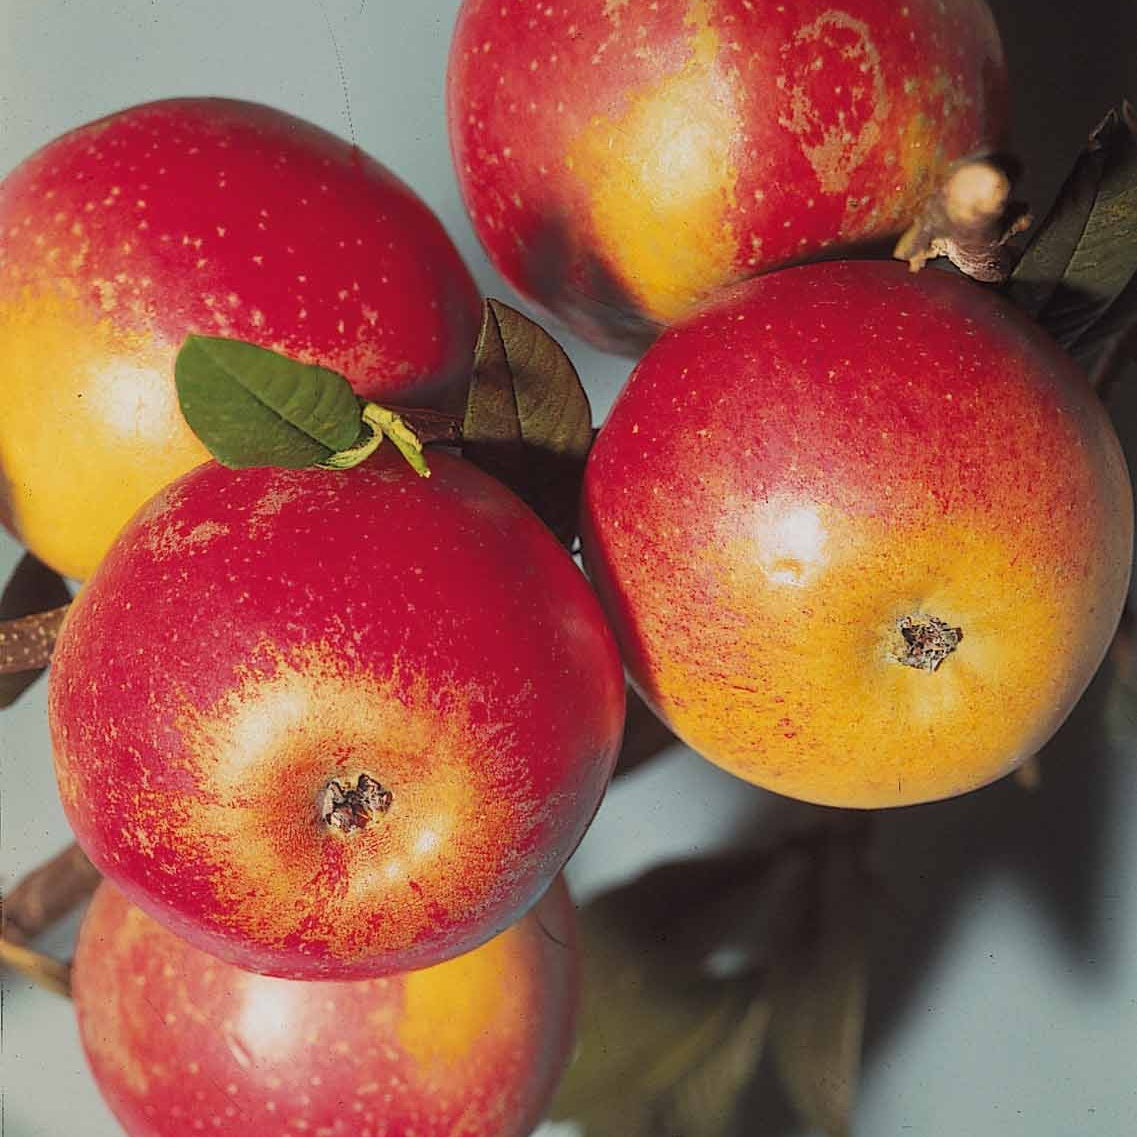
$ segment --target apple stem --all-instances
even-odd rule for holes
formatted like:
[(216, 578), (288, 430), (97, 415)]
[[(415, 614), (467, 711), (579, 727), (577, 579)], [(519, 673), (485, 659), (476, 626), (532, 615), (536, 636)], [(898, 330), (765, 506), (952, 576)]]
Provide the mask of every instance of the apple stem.
[(75, 908), (93, 892), (102, 878), (98, 871), (77, 844), (72, 843), (65, 850), (27, 874), (2, 899), (2, 937), (12, 943), (21, 944), (31, 940)]
[(383, 407), (367, 401), (361, 407), (361, 422), (371, 432), (364, 440), (351, 447), (333, 454), (318, 465), (323, 468), (343, 470), (358, 465), (373, 453), (386, 437), (390, 439), (404, 457), (421, 476), (429, 477), (430, 472), (423, 454), (424, 446), (431, 443), (459, 444), (462, 439), (462, 419), (457, 416), (425, 408)]
[(330, 779), (321, 792), (319, 800), (319, 811), (321, 819), (327, 827), (349, 833), (365, 828), (375, 815), (388, 813), (393, 801), (393, 793), (367, 774), (363, 773), (358, 776), (355, 786), (343, 783), (338, 779)]
[(56, 637), (70, 605), (62, 605), (43, 612), (8, 620), (0, 621), (0, 674), (37, 670), (48, 666)]
[(423, 454), (423, 442), (415, 431), (399, 413), (372, 403), (363, 403), (361, 414), (362, 423), (370, 432), (363, 440), (353, 446), (335, 453), (317, 465), (323, 469), (345, 470), (358, 465), (373, 453), (385, 439), (390, 439), (405, 459), (420, 476), (429, 477), (430, 473)]
[(71, 968), (69, 964), (4, 938), (0, 937), (0, 964), (16, 971), (42, 988), (67, 997), (71, 997)]
[(389, 406), (388, 410), (399, 417), (415, 434), (423, 444), (440, 443), (459, 444), (462, 439), (463, 417), (427, 408), (413, 408), (398, 406)]
[(913, 668), (932, 672), (936, 671), (947, 657), (956, 650), (963, 637), (962, 628), (952, 627), (944, 621), (932, 615), (919, 613), (905, 616), (896, 622), (902, 645), (891, 657), (894, 661)]

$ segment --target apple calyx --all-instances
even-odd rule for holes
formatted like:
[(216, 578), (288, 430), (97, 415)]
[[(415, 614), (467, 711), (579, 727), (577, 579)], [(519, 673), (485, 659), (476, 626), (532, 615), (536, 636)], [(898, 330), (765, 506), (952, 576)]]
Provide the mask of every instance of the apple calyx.
[(902, 645), (899, 650), (891, 653), (891, 660), (915, 669), (935, 672), (947, 657), (955, 651), (963, 637), (962, 629), (950, 625), (938, 617), (925, 613), (916, 613), (900, 618), (896, 623)]
[(393, 801), (392, 792), (366, 773), (360, 773), (354, 786), (334, 778), (329, 780), (321, 792), (319, 799), (319, 815), (325, 827), (347, 833), (351, 833), (365, 828), (376, 815), (388, 813)]

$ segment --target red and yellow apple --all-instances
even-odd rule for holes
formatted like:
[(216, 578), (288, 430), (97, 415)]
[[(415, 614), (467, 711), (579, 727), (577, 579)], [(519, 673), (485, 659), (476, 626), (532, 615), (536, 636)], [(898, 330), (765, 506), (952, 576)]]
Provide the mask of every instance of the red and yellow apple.
[(120, 526), (148, 496), (209, 455), (182, 420), (174, 387), (174, 358), (188, 332), (240, 338), (343, 373), (363, 398), (409, 404), (443, 400), (466, 381), (481, 310), (475, 284), (437, 218), (407, 186), (356, 147), (309, 123), (268, 107), (229, 99), (181, 98), (137, 106), (73, 130), (35, 153), (0, 182), (0, 517), (43, 560), (71, 577), (87, 578)]
[(526, 1137), (546, 1110), (569, 1055), (576, 1015), (578, 968), (574, 913), (566, 888), (560, 882), (519, 922), (475, 951), (434, 967), (387, 978), (349, 982), (302, 982), (264, 977), (226, 965), (170, 933), (105, 882), (97, 891), (81, 927), (73, 969), (73, 991), (83, 1047), (98, 1087), (129, 1137), (181, 1137), (196, 1130), (226, 1137), (274, 1137), (293, 1132), (360, 1137), (414, 1133), (421, 1137)]
[(957, 795), (1000, 777), (1040, 748), (1063, 722), (1103, 659), (1125, 601), (1132, 549), (1133, 505), (1125, 461), (1110, 422), (1084, 375), (1039, 327), (974, 282), (929, 269), (915, 276), (899, 263), (827, 262), (779, 271), (737, 286), (661, 337), (638, 365), (598, 436), (586, 470), (583, 509), (584, 556), (637, 688), (678, 735), (704, 756), (746, 780), (790, 796), (841, 807), (888, 807)]
[(522, 915), (546, 889), (585, 833), (609, 781), (621, 741), (625, 682), (616, 646), (589, 584), (563, 547), (519, 499), (472, 464), (443, 452), (430, 455), (431, 477), (418, 476), (389, 445), (351, 471), (199, 466), (160, 492), (128, 524), (77, 598), (60, 633), (49, 675), (49, 714), (61, 801), (78, 840), (97, 867), (144, 910), (202, 949), (249, 970), (295, 978), (365, 978), (435, 964), (483, 943)]
[(455, 28), (448, 71), (448, 118), (454, 162), (467, 210), (489, 256), (512, 286), (599, 344), (634, 349), (725, 284), (841, 246), (898, 234), (956, 161), (997, 144), (1005, 128), (1006, 75), (999, 35), (985, 0), (844, 0), (838, 6), (818, 0), (577, 0), (545, 5), (515, 0), (464, 0)]

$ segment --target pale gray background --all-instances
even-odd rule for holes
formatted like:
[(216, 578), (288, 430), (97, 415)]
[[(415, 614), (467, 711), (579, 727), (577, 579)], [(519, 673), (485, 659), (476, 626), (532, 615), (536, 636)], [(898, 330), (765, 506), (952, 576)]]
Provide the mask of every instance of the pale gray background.
[[(1124, 1137), (1137, 1131), (1137, 710), (1113, 699), (1105, 736), (1097, 723), (1109, 692), (1100, 684), (1046, 762), (1043, 792), (1031, 798), (1005, 783), (964, 801), (897, 812), (885, 819), (880, 863), (888, 885), (887, 916), (878, 922), (865, 1077), (855, 1131), (863, 1137)], [(347, 135), (348, 123), (336, 38), (358, 143), (406, 179), (442, 217), (487, 293), (514, 299), (481, 254), (459, 204), (443, 126), (443, 65), (457, 0), (336, 0), (292, 6), (266, 0), (99, 0), (0, 0), (0, 175), (54, 135), (91, 118), (146, 99), (177, 94), (224, 94), (270, 102)], [(997, 0), (1015, 84), (1017, 147), (1029, 163), (1024, 187), (1038, 206), (1046, 205), (1090, 124), (1127, 89), (1137, 94), (1137, 7), (1129, 0), (1054, 6), (1023, 0)], [(570, 870), (579, 898), (661, 858), (703, 851), (733, 839), (757, 840), (787, 807), (678, 749), (616, 784)], [(2, 1067), (5, 1137), (112, 1137), (119, 1132), (86, 1074), (67, 1003), (5, 976)], [(51, 774), (42, 685), (0, 718), (3, 887), (68, 841)], [(602, 418), (629, 363), (602, 355), (563, 335)], [(753, 1135), (800, 1133), (777, 1098), (764, 1091), (744, 1128)], [(14, 563), (19, 549), (3, 537), (0, 570)], [(45, 944), (64, 952), (70, 926)], [(1137, 399), (1127, 398), (1124, 418), (1132, 423)]]

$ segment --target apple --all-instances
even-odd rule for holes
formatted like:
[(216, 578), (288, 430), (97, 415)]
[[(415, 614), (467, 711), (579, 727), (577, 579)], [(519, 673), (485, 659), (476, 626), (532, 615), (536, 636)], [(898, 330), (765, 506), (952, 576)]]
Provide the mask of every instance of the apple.
[(61, 802), (79, 842), (96, 866), (134, 902), (193, 944), (243, 968), (291, 978), (364, 978), (432, 965), (480, 945), (522, 915), (548, 887), (584, 834), (610, 779), (622, 736), (625, 679), (615, 644), (585, 576), (536, 516), (499, 482), (449, 452), (432, 452), (430, 478), (419, 477), (389, 445), (353, 470), (197, 467), (154, 497), (128, 524), (77, 598), (61, 630), (49, 676), (48, 709)]
[(73, 991), (81, 1038), (96, 1083), (129, 1137), (180, 1137), (198, 1131), (230, 1137), (273, 1137), (292, 1132), (360, 1137), (417, 1133), (418, 1137), (526, 1137), (546, 1110), (570, 1052), (577, 1005), (578, 960), (573, 909), (566, 888), (559, 881), (533, 911), (499, 936), (466, 955), (425, 970), (370, 980), (307, 983), (261, 976), (222, 963), (164, 929), (108, 884), (100, 885), (83, 920), (73, 968)]
[(0, 183), (0, 519), (42, 559), (66, 575), (86, 579), (128, 516), (161, 486), (209, 456), (180, 415), (174, 385), (174, 358), (190, 332), (239, 338), (339, 372), (368, 400), (419, 405), (447, 400), (465, 386), (480, 317), (480, 296), (456, 249), (432, 212), (404, 183), (358, 148), (309, 123), (267, 106), (221, 98), (177, 98), (133, 107), (68, 132), (27, 159)]
[(985, 0), (846, 0), (838, 6), (819, 0), (572, 0), (546, 5), (510, 0), (464, 0), (453, 35), (448, 72), (448, 120), (455, 169), (474, 228), (495, 266), (517, 290), (601, 346), (633, 351), (717, 289), (734, 281), (841, 246), (898, 234), (956, 161), (999, 143), (1006, 123), (1006, 72), (997, 28)]
[(914, 276), (901, 264), (863, 261), (798, 266), (741, 284), (662, 336), (639, 363), (598, 436), (585, 475), (582, 536), (586, 561), (636, 686), (675, 732), (701, 754), (745, 780), (792, 797), (839, 807), (884, 807), (949, 797), (997, 779), (1038, 750), (1065, 719), (1103, 659), (1125, 601), (1133, 539), (1133, 505), (1126, 465), (1111, 423), (1083, 374), (1043, 331), (1006, 302), (971, 281), (931, 269)]

